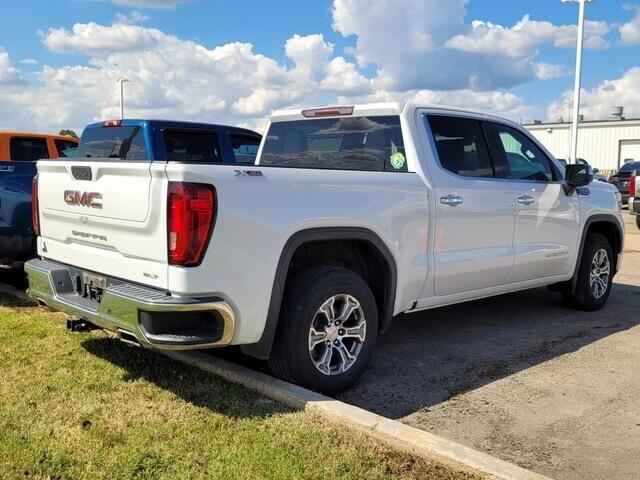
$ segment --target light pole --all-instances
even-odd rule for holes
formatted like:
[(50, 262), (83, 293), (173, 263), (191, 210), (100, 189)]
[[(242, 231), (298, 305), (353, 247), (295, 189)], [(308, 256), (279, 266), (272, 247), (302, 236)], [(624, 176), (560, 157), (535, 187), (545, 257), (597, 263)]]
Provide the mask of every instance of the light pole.
[(124, 120), (124, 83), (130, 83), (131, 81), (125, 78), (121, 78), (116, 81), (119, 82), (120, 86), (120, 118)]
[(592, 2), (594, 0), (560, 0), (564, 3), (579, 3), (579, 14), (577, 38), (576, 59), (573, 104), (574, 104), (571, 135), (571, 155), (569, 159), (569, 163), (577, 163), (578, 131), (578, 126), (580, 99), (581, 79), (582, 57), (584, 34), (585, 5)]

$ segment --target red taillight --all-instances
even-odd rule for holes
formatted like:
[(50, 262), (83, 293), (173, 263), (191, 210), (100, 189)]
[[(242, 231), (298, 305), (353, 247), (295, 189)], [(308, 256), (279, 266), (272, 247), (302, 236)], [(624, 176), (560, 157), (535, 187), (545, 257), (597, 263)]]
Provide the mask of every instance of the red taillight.
[(122, 120), (117, 120), (119, 119), (115, 120), (108, 120), (103, 122), (103, 127), (116, 127), (121, 126), (122, 122)]
[(213, 186), (195, 183), (169, 182), (168, 195), (168, 217), (167, 221), (168, 231), (168, 254), (169, 264), (184, 266), (196, 266), (200, 264), (204, 256), (215, 221), (216, 209), (216, 194)]
[(38, 193), (38, 177), (37, 175), (33, 178), (32, 185), (32, 220), (34, 235), (39, 237), (40, 233), (39, 208)]
[(635, 197), (636, 185), (636, 171), (633, 171), (629, 183), (629, 194), (631, 197)]

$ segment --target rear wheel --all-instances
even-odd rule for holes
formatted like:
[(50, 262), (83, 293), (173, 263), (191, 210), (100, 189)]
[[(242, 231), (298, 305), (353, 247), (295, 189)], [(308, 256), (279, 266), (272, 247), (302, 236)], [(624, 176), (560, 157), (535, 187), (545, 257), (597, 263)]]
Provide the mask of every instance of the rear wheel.
[(596, 233), (588, 234), (580, 263), (575, 292), (571, 293), (567, 292), (563, 294), (565, 301), (571, 306), (584, 310), (593, 311), (601, 309), (606, 303), (611, 290), (613, 276), (614, 254), (608, 239), (603, 235)]
[(307, 270), (289, 280), (283, 303), (283, 307), (269, 363), (274, 374), (281, 378), (324, 393), (333, 394), (349, 388), (364, 372), (371, 358), (376, 340), (378, 328), (378, 314), (375, 300), (369, 287), (360, 276), (349, 270), (342, 268), (323, 266)]
[(640, 215), (636, 215), (636, 224), (639, 229), (640, 229)]

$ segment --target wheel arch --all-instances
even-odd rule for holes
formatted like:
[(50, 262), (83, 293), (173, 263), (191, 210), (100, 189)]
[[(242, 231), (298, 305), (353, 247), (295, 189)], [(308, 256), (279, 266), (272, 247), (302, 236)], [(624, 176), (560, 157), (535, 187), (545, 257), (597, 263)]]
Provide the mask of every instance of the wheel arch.
[(265, 359), (269, 357), (277, 328), (286, 284), (295, 255), (302, 247), (319, 242), (362, 242), (378, 254), (385, 271), (384, 291), (382, 299), (376, 297), (380, 312), (379, 331), (384, 332), (389, 325), (394, 314), (397, 284), (397, 268), (394, 256), (383, 240), (374, 232), (370, 229), (358, 227), (321, 227), (302, 230), (293, 234), (282, 249), (276, 270), (265, 326), (260, 340), (256, 343), (240, 346), (243, 353), (259, 359)]
[(571, 280), (571, 292), (575, 292), (577, 284), (579, 270), (585, 244), (587, 237), (590, 233), (599, 233), (607, 237), (614, 252), (614, 258), (612, 259), (614, 263), (613, 276), (618, 271), (618, 255), (622, 252), (623, 246), (624, 233), (616, 217), (610, 214), (596, 214), (591, 216), (586, 220), (581, 237), (573, 276)]

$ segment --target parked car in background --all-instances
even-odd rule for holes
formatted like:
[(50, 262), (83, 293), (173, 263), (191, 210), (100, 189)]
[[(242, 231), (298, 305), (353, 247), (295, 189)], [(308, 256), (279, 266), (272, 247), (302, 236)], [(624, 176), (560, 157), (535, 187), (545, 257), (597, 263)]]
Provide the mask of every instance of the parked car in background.
[(31, 213), (32, 183), (37, 171), (36, 162), (40, 159), (72, 158), (75, 154), (78, 143), (77, 139), (66, 136), (24, 132), (0, 131), (0, 268), (20, 268), (24, 262), (36, 254)]
[(636, 219), (636, 224), (640, 229), (640, 169), (638, 169), (633, 171), (630, 177), (629, 184), (629, 196), (628, 205), (630, 214), (634, 215)]
[(622, 197), (622, 204), (627, 206), (629, 199), (629, 184), (631, 179), (631, 175), (634, 170), (640, 170), (640, 161), (630, 161), (623, 164), (616, 173), (609, 178), (609, 183), (615, 185)]
[(239, 345), (246, 354), (267, 360), (276, 376), (329, 394), (350, 387), (366, 369), (379, 333), (385, 331), (395, 315), (551, 284), (575, 309), (596, 310), (605, 305), (622, 258), (624, 227), (614, 186), (592, 181), (591, 172), (585, 165), (568, 165), (565, 170), (526, 129), (506, 119), (464, 110), (399, 103), (363, 105), (275, 112), (254, 164), (239, 164), (234, 152), (243, 143), (230, 140), (234, 135), (253, 142), (259, 135), (222, 126), (195, 132), (178, 126), (163, 128), (131, 124), (93, 126), (84, 132), (76, 160), (67, 165), (45, 160), (38, 162), (38, 200), (34, 214), (40, 219), (39, 258), (27, 262), (30, 296), (45, 305), (117, 333), (123, 342), (155, 349), (191, 349)]

